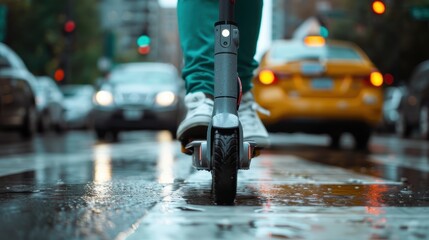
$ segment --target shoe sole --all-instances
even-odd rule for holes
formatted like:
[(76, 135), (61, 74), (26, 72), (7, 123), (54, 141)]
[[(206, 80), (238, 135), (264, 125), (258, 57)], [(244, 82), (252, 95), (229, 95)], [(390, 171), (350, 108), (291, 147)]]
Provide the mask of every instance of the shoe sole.
[(208, 125), (197, 125), (187, 129), (182, 133), (178, 139), (180, 141), (181, 145), (181, 151), (186, 154), (191, 155), (192, 155), (192, 151), (186, 149), (186, 145), (193, 141), (200, 140), (206, 140), (207, 138), (207, 133)]

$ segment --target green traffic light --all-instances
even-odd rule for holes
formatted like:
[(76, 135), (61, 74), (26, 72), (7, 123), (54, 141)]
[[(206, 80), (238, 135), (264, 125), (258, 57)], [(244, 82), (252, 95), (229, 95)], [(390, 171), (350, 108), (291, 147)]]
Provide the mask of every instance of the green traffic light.
[(137, 40), (137, 45), (141, 47), (144, 46), (146, 46), (150, 45), (150, 41), (151, 41), (149, 36), (145, 35), (140, 36)]

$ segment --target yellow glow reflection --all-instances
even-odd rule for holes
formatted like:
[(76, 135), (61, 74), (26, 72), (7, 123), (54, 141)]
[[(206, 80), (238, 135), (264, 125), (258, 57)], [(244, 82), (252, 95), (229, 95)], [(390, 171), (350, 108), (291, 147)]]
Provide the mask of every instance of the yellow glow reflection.
[(101, 144), (103, 145), (98, 145), (95, 147), (94, 158), (94, 183), (98, 184), (110, 181), (112, 177), (112, 170), (111, 149), (109, 145), (107, 145)]
[(174, 163), (174, 149), (172, 139), (170, 133), (167, 131), (161, 131), (157, 136), (157, 140), (159, 143), (159, 148), (157, 165), (158, 179), (158, 183), (173, 183), (174, 181), (173, 167)]

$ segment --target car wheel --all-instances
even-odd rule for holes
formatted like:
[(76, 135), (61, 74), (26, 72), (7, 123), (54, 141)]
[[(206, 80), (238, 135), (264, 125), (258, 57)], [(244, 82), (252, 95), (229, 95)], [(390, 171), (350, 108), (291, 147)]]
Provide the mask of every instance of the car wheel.
[(119, 140), (119, 132), (117, 131), (109, 131), (101, 129), (97, 129), (95, 130), (97, 139), (101, 141), (104, 141), (108, 140), (114, 142), (118, 142)]
[(21, 136), (25, 138), (30, 138), (34, 136), (37, 129), (37, 116), (36, 109), (34, 106), (30, 106), (27, 110), (24, 119), (23, 123), (21, 127)]
[(364, 127), (366, 128), (357, 129), (359, 130), (353, 132), (352, 134), (355, 141), (355, 149), (359, 151), (364, 151), (368, 150), (369, 141), (371, 136), (371, 129), (368, 127)]
[(60, 122), (56, 123), (55, 128), (56, 133), (60, 134), (64, 133), (64, 132), (66, 129), (66, 124), (63, 114), (58, 121)]
[(395, 131), (398, 136), (402, 138), (406, 138), (410, 136), (411, 132), (411, 128), (407, 121), (404, 113), (403, 112), (399, 112), (398, 117), (399, 115), (398, 119), (395, 124)]
[(111, 137), (111, 141), (114, 142), (118, 142), (119, 140), (119, 132), (117, 131), (111, 131), (110, 133)]
[(420, 134), (423, 138), (424, 139), (429, 140), (429, 103), (425, 103), (421, 108), (420, 114), (419, 125)]
[(100, 140), (105, 140), (107, 136), (107, 131), (105, 130), (100, 129), (96, 129), (95, 131), (97, 139)]
[(340, 147), (340, 143), (342, 134), (340, 133), (331, 133), (330, 135), (329, 133), (330, 140), (329, 147), (332, 149), (339, 149)]
[(46, 132), (50, 130), (51, 123), (51, 119), (49, 113), (43, 113), (41, 117), (41, 119), (39, 119), (39, 131), (42, 133)]
[(176, 135), (177, 131), (177, 128), (170, 128), (169, 131), (171, 135), (173, 140), (177, 139), (177, 133)]

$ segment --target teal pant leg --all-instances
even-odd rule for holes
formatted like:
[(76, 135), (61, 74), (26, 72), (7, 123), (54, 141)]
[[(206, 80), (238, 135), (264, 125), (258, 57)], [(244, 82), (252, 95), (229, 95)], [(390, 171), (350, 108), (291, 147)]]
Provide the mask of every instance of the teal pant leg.
[[(202, 92), (212, 95), (214, 94), (214, 24), (218, 19), (218, 0), (178, 0), (178, 16), (179, 34), (182, 50), (184, 54), (184, 66), (182, 70), (182, 77), (185, 79), (187, 92)], [(260, 20), (262, 12), (262, 0), (238, 0), (236, 6), (236, 19), (239, 26), (240, 34), (240, 47), (238, 53), (238, 70), (243, 86), (243, 92), (251, 90), (251, 81), (254, 69), (258, 66), (253, 57), (255, 53), (260, 24)]]
[(197, 92), (203, 92), (212, 95), (214, 94), (214, 47), (214, 24), (218, 16), (218, 0), (178, 0), (177, 10), (178, 12), (178, 21), (180, 42), (184, 57), (184, 65), (182, 71), (182, 76), (186, 83), (186, 88), (188, 93)]
[(236, 15), (235, 17), (239, 28), (240, 36), (240, 43), (238, 51), (238, 73), (242, 82), (243, 91), (244, 93), (251, 90), (252, 86), (252, 79), (254, 74), (254, 70), (258, 67), (258, 62), (254, 59), (259, 33), (261, 23), (263, 0), (237, 0), (235, 10)]

